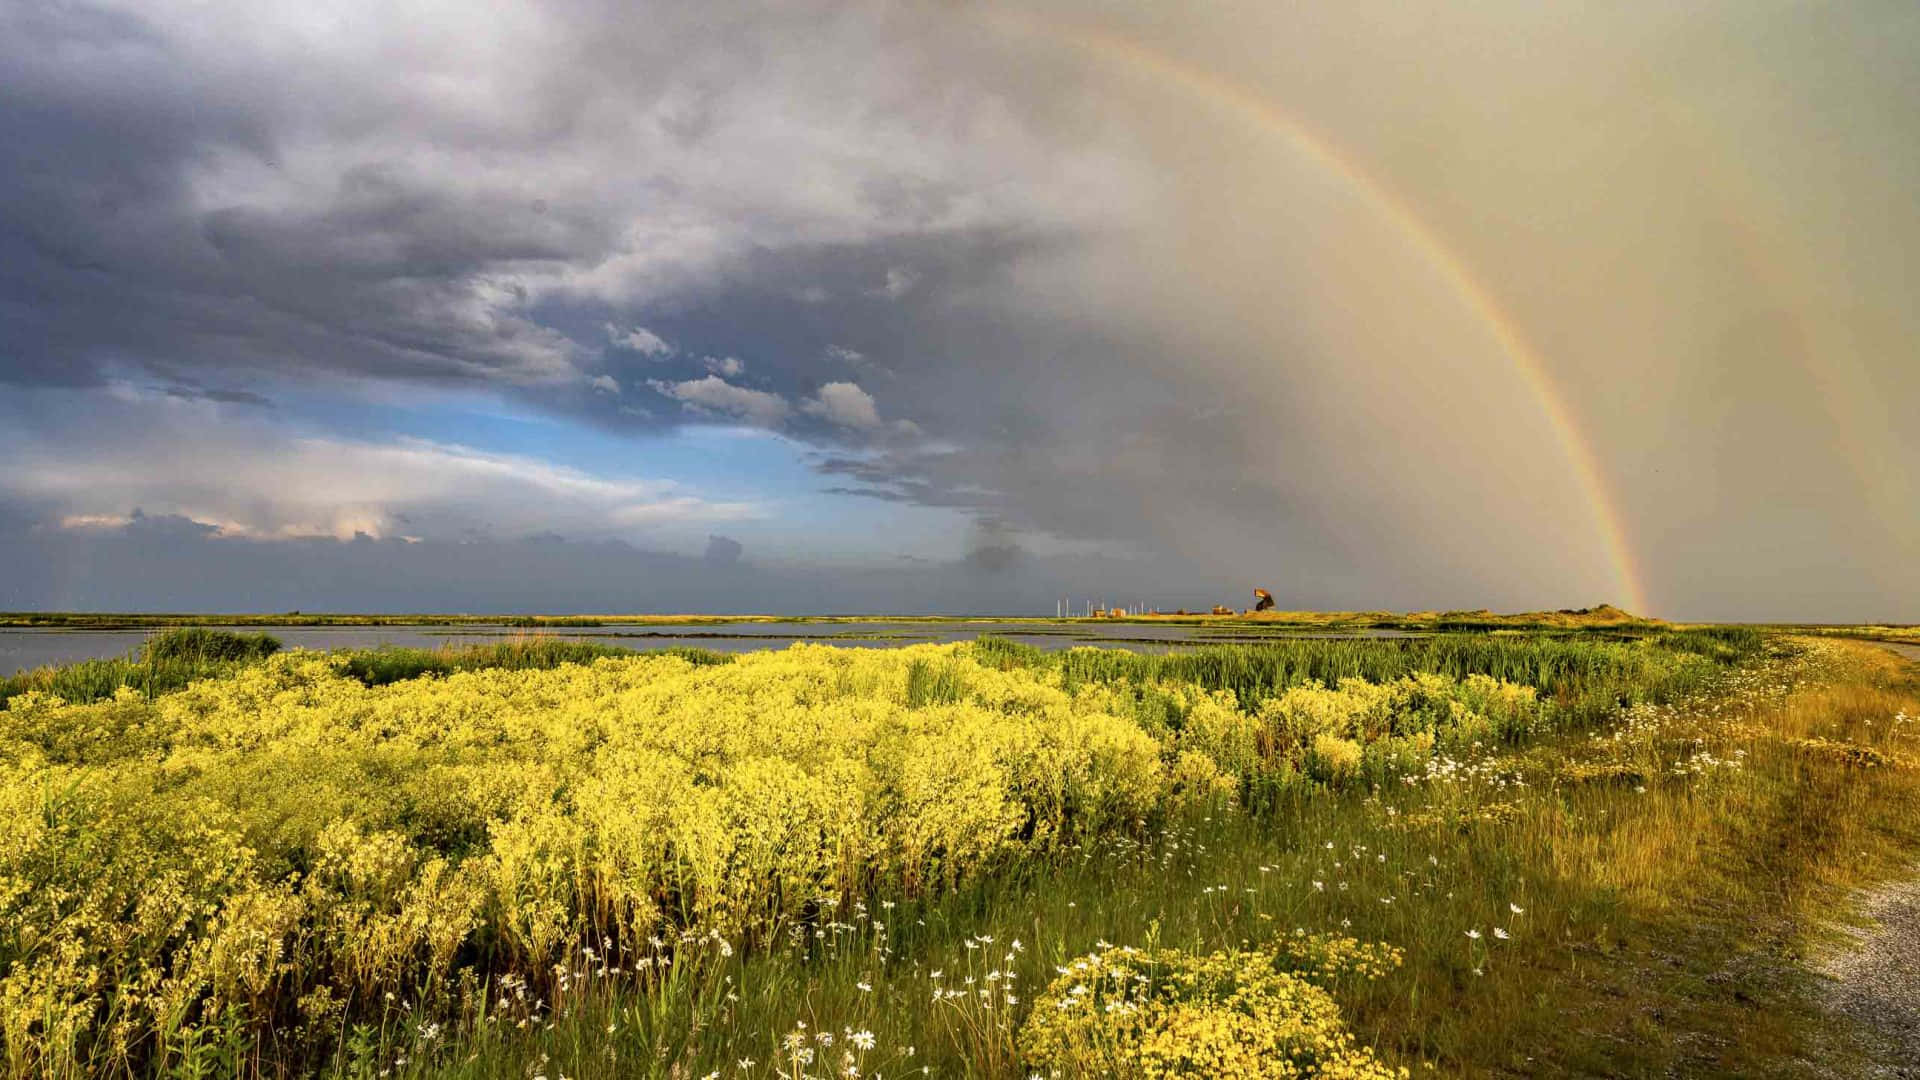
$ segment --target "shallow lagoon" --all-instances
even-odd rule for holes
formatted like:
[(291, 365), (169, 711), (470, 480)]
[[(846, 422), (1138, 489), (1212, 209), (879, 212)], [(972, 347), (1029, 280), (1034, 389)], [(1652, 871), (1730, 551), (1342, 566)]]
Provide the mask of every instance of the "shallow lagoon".
[[(1082, 645), (1158, 651), (1201, 644), (1255, 642), (1279, 638), (1412, 636), (1392, 629), (1321, 633), (1234, 627), (1090, 622), (1060, 623), (1008, 622), (986, 619), (947, 621), (781, 622), (704, 622), (696, 624), (645, 624), (529, 629), (489, 625), (287, 626), (234, 626), (228, 630), (271, 633), (287, 647), (321, 650), (374, 648), (385, 645), (428, 648), (482, 644), (537, 634), (643, 650), (685, 645), (726, 652), (785, 647), (801, 641), (856, 647), (895, 647), (912, 644), (964, 641), (987, 633), (1050, 650)], [(125, 656), (158, 630), (0, 628), (0, 675), (39, 666)]]

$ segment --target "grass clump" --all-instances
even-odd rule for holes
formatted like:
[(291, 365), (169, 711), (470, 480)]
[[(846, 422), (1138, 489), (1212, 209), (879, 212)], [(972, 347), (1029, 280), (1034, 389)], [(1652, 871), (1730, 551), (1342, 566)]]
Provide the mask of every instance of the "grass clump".
[(939, 662), (924, 660), (915, 660), (908, 665), (906, 676), (905, 701), (908, 708), (916, 709), (934, 705), (950, 705), (963, 701), (967, 693), (967, 683), (964, 663), (953, 660)]
[[(381, 686), (415, 678), (484, 670), (550, 670), (565, 664), (587, 664), (599, 659), (635, 655), (631, 649), (545, 636), (530, 636), (501, 642), (466, 646), (447, 646), (436, 649), (395, 646), (335, 653), (337, 669), (367, 686)], [(715, 655), (700, 650), (677, 650), (698, 663), (724, 662)], [(697, 660), (689, 654), (701, 654)]]
[(1794, 747), (1806, 755), (1855, 768), (1885, 768), (1889, 763), (1888, 755), (1873, 747), (1851, 742), (1833, 740), (1820, 737), (1811, 737), (1798, 740), (1793, 743)]
[(1619, 785), (1633, 787), (1644, 785), (1648, 777), (1644, 770), (1631, 764), (1615, 761), (1568, 761), (1560, 767), (1556, 778), (1566, 784), (1579, 785), (1588, 784)]
[(187, 662), (208, 664), (245, 662), (264, 658), (280, 650), (283, 645), (280, 640), (264, 633), (244, 633), (201, 627), (179, 627), (160, 632), (149, 638), (140, 649), (139, 657), (149, 663)]
[(84, 704), (110, 699), (124, 689), (147, 698), (181, 689), (194, 680), (220, 676), (246, 664), (256, 662), (278, 651), (282, 644), (270, 635), (241, 633), (197, 627), (179, 627), (157, 633), (127, 657), (92, 660), (19, 672), (0, 681), (0, 707), (14, 697), (31, 692), (58, 698), (71, 703)]

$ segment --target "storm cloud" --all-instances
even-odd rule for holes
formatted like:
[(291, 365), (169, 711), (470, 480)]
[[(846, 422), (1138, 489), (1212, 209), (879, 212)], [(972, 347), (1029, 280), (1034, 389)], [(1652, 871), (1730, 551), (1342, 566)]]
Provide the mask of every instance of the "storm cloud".
[[(249, 577), (188, 607), (252, 595), (308, 610), (402, 594), (419, 607), (565, 610), (595, 595), (527, 537), (550, 535), (647, 578), (699, 583), (649, 595), (703, 610), (814, 602), (807, 585), (733, 585), (746, 562), (711, 554), (745, 522), (760, 573), (836, 583), (839, 610), (1045, 609), (1062, 588), (1177, 598), (1266, 583), (1286, 606), (1550, 608), (1610, 601), (1683, 617), (1913, 618), (1920, 605), (1920, 365), (1911, 192), (1920, 170), (1919, 15), (1886, 5), (1715, 4), (1566, 14), (1519, 2), (1463, 10), (1363, 4), (1325, 10), (841, 3), (374, 5), (26, 2), (0, 9), (0, 491), (19, 569), (72, 587), (22, 604), (109, 606), (159, 520), (197, 523), (167, 556)], [(721, 491), (649, 466), (667, 439), (738, 428), (797, 463), (814, 486)], [(617, 462), (376, 419), (450, 395), (631, 445)], [(780, 563), (777, 549), (828, 550), (847, 499), (948, 525), (902, 531), (930, 573)], [(265, 586), (298, 552), (333, 569)]]

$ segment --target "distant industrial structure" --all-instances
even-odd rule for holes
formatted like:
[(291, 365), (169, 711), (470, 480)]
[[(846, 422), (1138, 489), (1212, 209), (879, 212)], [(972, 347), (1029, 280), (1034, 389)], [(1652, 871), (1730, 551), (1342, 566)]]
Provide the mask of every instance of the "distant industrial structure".
[[(1056, 602), (1056, 618), (1122, 618), (1166, 615), (1183, 616), (1203, 614), (1197, 611), (1190, 612), (1183, 608), (1168, 613), (1142, 604), (1110, 605), (1104, 600), (1099, 601), (1059, 598)], [(1255, 605), (1244, 614), (1267, 611), (1275, 608), (1274, 596), (1264, 588), (1254, 588)], [(1232, 616), (1241, 613), (1226, 605), (1215, 605), (1208, 614), (1216, 616)]]
[(1063, 598), (1056, 603), (1056, 618), (1121, 618), (1163, 614), (1158, 610), (1139, 604), (1111, 606), (1105, 601), (1080, 601)]

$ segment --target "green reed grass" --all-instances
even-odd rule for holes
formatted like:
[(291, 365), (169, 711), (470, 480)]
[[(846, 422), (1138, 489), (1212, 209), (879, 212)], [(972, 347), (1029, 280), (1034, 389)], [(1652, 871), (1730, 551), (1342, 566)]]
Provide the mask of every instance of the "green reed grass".
[(462, 646), (444, 646), (436, 649), (394, 646), (337, 653), (344, 673), (370, 686), (383, 685), (408, 679), (486, 669), (547, 670), (565, 663), (587, 663), (605, 657), (634, 655), (631, 649), (543, 636), (530, 636), (501, 642)]
[(0, 681), (0, 708), (13, 696), (32, 691), (55, 695), (74, 703), (88, 703), (109, 698), (123, 688), (129, 688), (148, 698), (182, 688), (195, 679), (215, 677), (280, 650), (280, 641), (266, 634), (251, 634), (185, 626), (156, 633), (126, 657), (89, 660), (66, 665), (51, 665), (17, 673)]
[(951, 704), (964, 700), (967, 691), (963, 666), (953, 662), (935, 663), (916, 660), (908, 666), (905, 695), (908, 708), (921, 708), (931, 705)]
[(139, 651), (140, 658), (149, 662), (183, 661), (205, 663), (221, 663), (244, 662), (263, 658), (281, 649), (282, 641), (265, 633), (243, 633), (200, 627), (181, 627), (163, 631), (148, 638)]
[(1763, 636), (1743, 627), (1639, 635), (1544, 635), (1510, 636), (1448, 634), (1404, 639), (1287, 640), (1254, 644), (1214, 645), (1157, 655), (1100, 649), (1075, 649), (1053, 654), (1002, 639), (983, 637), (974, 646), (983, 662), (998, 666), (1057, 667), (1067, 682), (1187, 683), (1234, 692), (1244, 709), (1307, 681), (1330, 685), (1351, 677), (1377, 683), (1425, 672), (1457, 679), (1476, 674), (1532, 686), (1582, 724), (1600, 721), (1621, 707), (1645, 701), (1663, 701), (1698, 688), (1721, 666), (1740, 663), (1759, 654)]

